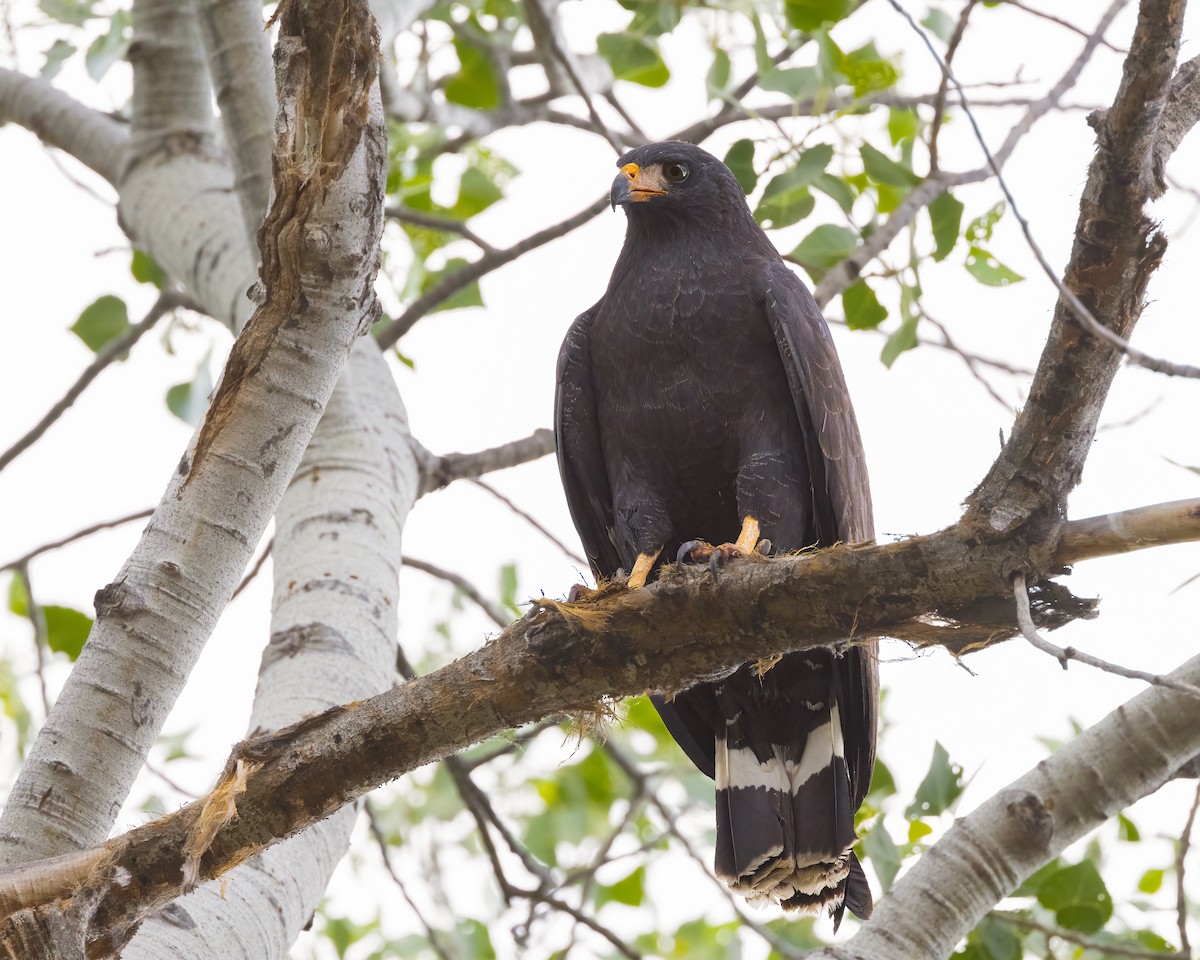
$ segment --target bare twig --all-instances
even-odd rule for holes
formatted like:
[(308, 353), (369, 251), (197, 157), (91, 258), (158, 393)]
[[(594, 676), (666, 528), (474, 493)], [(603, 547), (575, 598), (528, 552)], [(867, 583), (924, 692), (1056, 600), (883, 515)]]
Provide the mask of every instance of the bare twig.
[(373, 802), (369, 799), (365, 799), (363, 806), (370, 832), (377, 845), (384, 868), (424, 930), (426, 938), (436, 955), (442, 960), (454, 960), (453, 954), (449, 953), (441, 942), (440, 936), (416, 904), (391, 862), (388, 842), (378, 822), (378, 818)]
[(1079, 946), (1090, 951), (1095, 951), (1104, 956), (1135, 958), (1135, 960), (1162, 960), (1170, 955), (1157, 950), (1143, 949), (1094, 940), (1075, 932), (1047, 925), (1015, 912), (992, 910), (990, 916), (1010, 925), (1043, 934), (1046, 938), (1056, 938)]
[(64, 537), (37, 547), (18, 558), (0, 565), (0, 570), (11, 569), (22, 567), (41, 554), (63, 547), (100, 531), (122, 525), (133, 521), (150, 517), (153, 513), (153, 509), (145, 509), (124, 516), (90, 525)]
[(607, 195), (578, 213), (555, 225), (542, 230), (507, 248), (489, 252), (451, 274), (411, 303), (402, 314), (383, 329), (377, 337), (381, 349), (389, 349), (420, 319), (438, 305), (483, 276), (533, 250), (572, 231), (592, 219), (609, 206)]
[[(946, 94), (949, 75), (948, 71), (944, 71), (938, 88), (934, 105), (934, 115), (931, 123), (928, 148), (929, 158), (929, 168), (931, 172), (938, 171), (938, 137), (944, 119)], [(953, 33), (949, 40), (944, 62), (949, 65), (952, 61), (964, 35), (969, 18), (978, 0), (970, 0), (961, 11)]]
[(1124, 354), (1131, 363), (1167, 375), (1200, 379), (1200, 367), (1168, 361), (1150, 356), (1133, 347), (1123, 338), (1100, 322), (1064, 282), (1045, 256), (1000, 169), (1000, 165), (988, 146), (971, 108), (965, 92), (950, 68), (937, 52), (927, 34), (897, 0), (888, 1), (900, 13), (917, 33), (959, 94), (961, 105), (999, 186), (1021, 229), (1029, 248), (1045, 274), (1051, 281), (1079, 323), (1091, 333), (1105, 340)]
[(481, 238), (464, 222), (450, 218), (411, 209), (400, 205), (393, 204), (385, 207), (385, 216), (398, 222), (450, 233), (454, 233), (471, 242), (486, 253), (494, 253), (497, 248)]
[[(1023, 11), (1034, 16), (1059, 25), (1085, 38), (1090, 38), (1092, 34), (1067, 20), (1046, 12), (1034, 9), (1017, 0), (1002, 0), (1007, 5)], [(1105, 39), (1101, 38), (1100, 43), (1107, 48), (1122, 55), (1127, 54), (1127, 50), (1111, 43)]]
[(588, 568), (587, 560), (573, 551), (534, 517), (519, 507), (510, 499), (490, 484), (476, 478), (470, 478), (468, 482), (487, 492), (504, 504), (514, 513), (529, 524), (563, 552), (565, 556), (583, 568)]
[(1176, 912), (1177, 924), (1180, 940), (1180, 952), (1184, 957), (1191, 958), (1192, 954), (1187, 929), (1187, 902), (1185, 890), (1185, 859), (1190, 846), (1192, 831), (1200, 804), (1200, 785), (1199, 783), (1183, 830), (1181, 834), (1176, 859)]
[(460, 575), (427, 562), (404, 555), (401, 564), (452, 584), (456, 589), (473, 602), (498, 626), (502, 628), (512, 622), (513, 617), (506, 614), (503, 608), (489, 600), (469, 581)]
[(237, 586), (230, 597), (230, 602), (246, 589), (259, 574), (266, 560), (270, 557), (274, 543), (274, 537), (272, 537), (263, 548), (262, 552)]
[(33, 638), (37, 664), (36, 668), (41, 699), (44, 711), (43, 716), (48, 716), (52, 705), (45, 673), (45, 652), (48, 647), (48, 631), (44, 611), (37, 603), (33, 592), (27, 566), (21, 566), (15, 569), (15, 575), (19, 577), (25, 594), (26, 614), (33, 629)]
[(550, 728), (556, 727), (562, 722), (562, 718), (558, 716), (551, 716), (514, 733), (506, 742), (492, 750), (470, 759), (460, 754), (461, 763), (465, 772), (470, 773), (482, 766), (486, 765), (499, 758), (517, 751), (541, 733)]
[(490, 472), (519, 465), (553, 453), (555, 448), (554, 431), (541, 427), (529, 436), (500, 446), (469, 454), (453, 453), (435, 457), (430, 455), (422, 467), (421, 495), (429, 493), (460, 479), (474, 478)]
[(1082, 652), (1073, 647), (1060, 647), (1048, 641), (1039, 634), (1032, 620), (1029, 598), (1024, 575), (1018, 573), (1013, 579), (1017, 616), (1022, 635), (1031, 645), (1057, 659), (1065, 671), (1070, 661), (1074, 660), (1112, 674), (1130, 679), (1140, 680), (1152, 685), (1163, 686), (1200, 699), (1200, 687), (1159, 674), (1154, 674), (1117, 665)]
[(118, 337), (108, 342), (97, 354), (59, 401), (55, 403), (39, 422), (7, 450), (0, 454), (0, 471), (39, 439), (71, 406), (92, 381), (111, 363), (121, 357), (167, 313), (187, 303), (186, 298), (173, 291), (164, 291), (142, 321), (132, 326)]

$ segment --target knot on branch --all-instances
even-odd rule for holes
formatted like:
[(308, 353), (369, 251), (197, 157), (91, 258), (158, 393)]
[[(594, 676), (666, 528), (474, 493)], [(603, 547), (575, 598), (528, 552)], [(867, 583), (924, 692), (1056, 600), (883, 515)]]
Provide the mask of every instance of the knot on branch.
[(1011, 822), (1029, 843), (1034, 844), (1039, 848), (1048, 849), (1051, 841), (1054, 829), (1054, 817), (1050, 808), (1037, 796), (1030, 791), (1017, 789), (1006, 789), (1000, 795), (1000, 799)]

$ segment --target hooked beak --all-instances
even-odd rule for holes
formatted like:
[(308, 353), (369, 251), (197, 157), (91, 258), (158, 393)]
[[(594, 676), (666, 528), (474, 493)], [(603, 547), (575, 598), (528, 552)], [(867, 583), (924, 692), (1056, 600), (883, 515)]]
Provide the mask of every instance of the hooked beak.
[(612, 185), (610, 199), (614, 211), (618, 205), (647, 201), (656, 196), (662, 196), (668, 194), (657, 166), (643, 171), (636, 163), (628, 163), (621, 168)]

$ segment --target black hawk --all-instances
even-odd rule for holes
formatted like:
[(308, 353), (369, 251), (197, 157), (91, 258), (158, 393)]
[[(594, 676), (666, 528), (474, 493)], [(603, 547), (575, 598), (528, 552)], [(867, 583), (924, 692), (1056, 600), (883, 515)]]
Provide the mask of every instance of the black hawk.
[[(694, 144), (662, 141), (622, 155), (610, 198), (627, 212), (627, 236), (603, 298), (573, 322), (558, 360), (555, 422), (559, 465), (569, 507), (596, 578), (610, 578), (628, 569), (630, 589), (641, 588), (664, 557), (721, 562), (772, 544), (777, 552), (873, 538), (872, 505), (859, 431), (834, 346), (820, 309), (752, 217), (739, 183), (724, 164)], [(694, 764), (716, 782), (716, 873), (752, 902), (779, 902), (786, 910), (829, 910), (839, 922), (845, 908), (865, 919), (872, 910), (871, 892), (854, 852), (854, 815), (865, 797), (874, 763), (878, 682), (876, 647), (866, 643), (839, 654), (822, 648), (792, 653), (773, 664), (746, 664), (720, 681), (701, 683), (671, 698), (653, 698), (665, 725)]]

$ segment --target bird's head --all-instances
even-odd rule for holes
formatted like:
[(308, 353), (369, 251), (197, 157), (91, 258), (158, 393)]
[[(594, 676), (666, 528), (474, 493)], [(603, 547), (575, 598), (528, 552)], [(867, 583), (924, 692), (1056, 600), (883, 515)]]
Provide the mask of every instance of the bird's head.
[(671, 220), (707, 216), (728, 206), (731, 201), (737, 206), (745, 207), (744, 193), (729, 168), (718, 159), (696, 145), (680, 141), (664, 141), (641, 146), (624, 154), (617, 162), (620, 170), (612, 185), (610, 196), (613, 208), (624, 206), (631, 221), (642, 218)]

